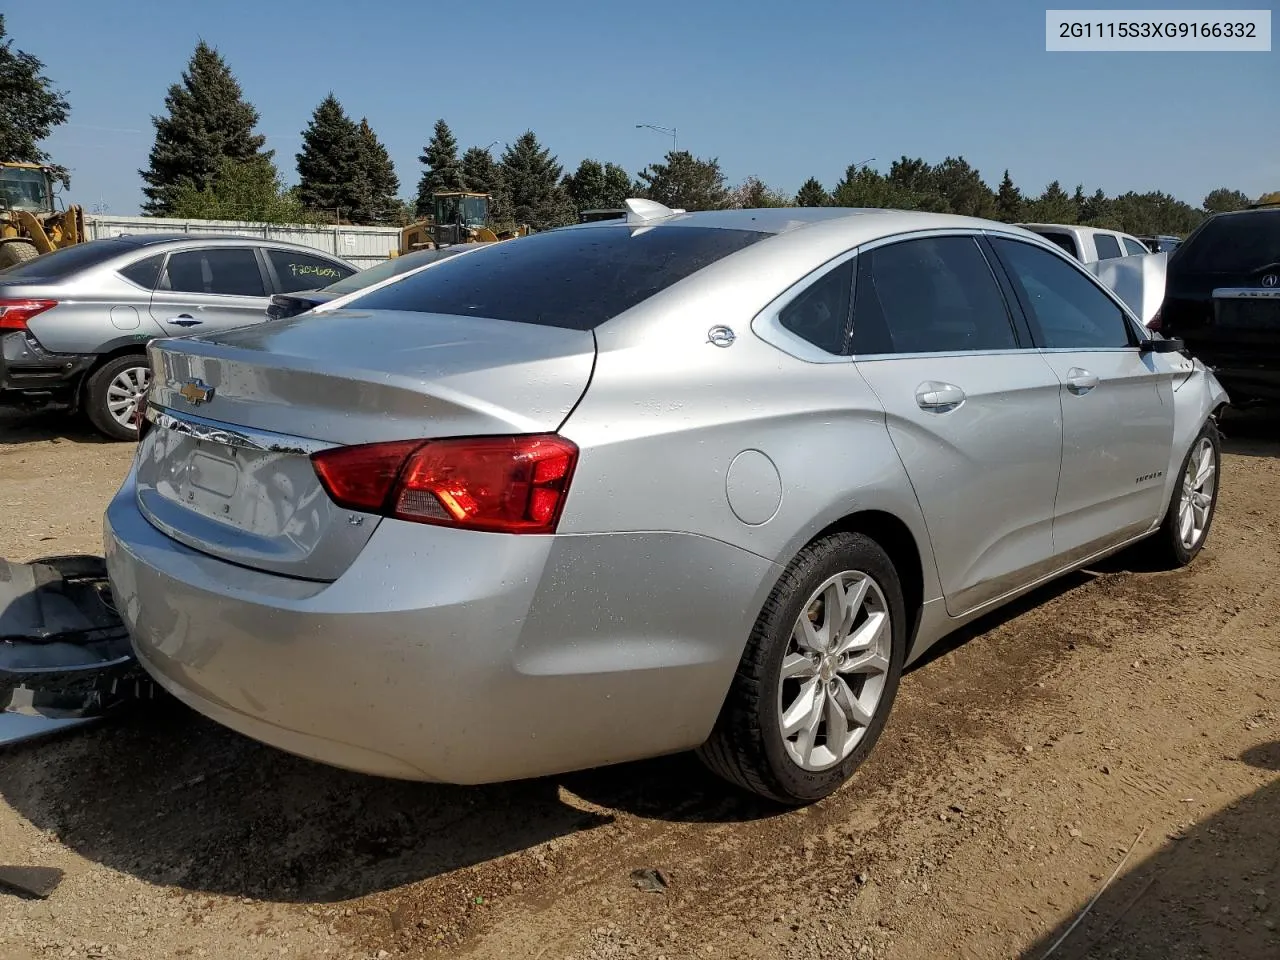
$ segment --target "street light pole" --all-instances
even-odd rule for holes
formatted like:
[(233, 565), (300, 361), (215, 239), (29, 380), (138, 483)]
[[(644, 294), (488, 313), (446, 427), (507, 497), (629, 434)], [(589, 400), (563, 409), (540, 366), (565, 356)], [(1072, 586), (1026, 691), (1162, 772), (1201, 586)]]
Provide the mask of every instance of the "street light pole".
[(673, 152), (678, 149), (677, 132), (675, 127), (667, 127), (659, 125), (644, 123), (638, 123), (634, 126), (638, 129), (647, 128), (671, 137), (673, 142)]

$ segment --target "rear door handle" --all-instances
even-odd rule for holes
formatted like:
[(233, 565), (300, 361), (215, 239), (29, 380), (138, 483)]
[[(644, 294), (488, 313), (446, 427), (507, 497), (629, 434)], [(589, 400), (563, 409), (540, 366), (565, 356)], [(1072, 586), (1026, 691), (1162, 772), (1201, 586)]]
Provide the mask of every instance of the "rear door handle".
[(182, 314), (177, 317), (171, 318), (166, 322), (174, 325), (178, 325), (184, 327), (189, 327), (197, 325), (203, 322), (193, 318), (188, 314)]
[(1083, 395), (1098, 386), (1100, 382), (1099, 377), (1082, 368), (1073, 367), (1067, 371), (1066, 384), (1069, 391), (1077, 395)]
[(946, 382), (926, 381), (918, 386), (915, 394), (916, 402), (921, 409), (936, 413), (947, 413), (957, 408), (966, 400), (966, 395), (960, 387)]

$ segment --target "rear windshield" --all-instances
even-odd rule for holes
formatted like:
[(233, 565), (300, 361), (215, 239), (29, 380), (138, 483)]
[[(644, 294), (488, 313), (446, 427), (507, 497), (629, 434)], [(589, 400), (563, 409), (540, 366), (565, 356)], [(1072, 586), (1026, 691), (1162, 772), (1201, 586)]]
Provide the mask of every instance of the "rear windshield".
[(1176, 249), (1171, 264), (1176, 263), (1180, 270), (1198, 273), (1246, 273), (1280, 262), (1280, 210), (1236, 213), (1213, 217)]
[(325, 292), (336, 296), (349, 294), (373, 285), (394, 276), (411, 271), (434, 261), (452, 256), (472, 248), (468, 247), (446, 247), (438, 250), (418, 251), (396, 257), (350, 275), (324, 288)]
[(1077, 257), (1077, 251), (1075, 241), (1072, 234), (1053, 231), (1040, 231), (1041, 236), (1057, 245), (1067, 253), (1073, 257)]
[(19, 279), (60, 280), (82, 270), (96, 266), (110, 259), (136, 249), (136, 245), (116, 240), (100, 240), (87, 242), (56, 250), (1, 270), (0, 276), (6, 280)]
[(755, 231), (675, 226), (632, 229), (618, 226), (561, 229), (501, 242), (467, 256), (453, 258), (351, 301), (350, 309), (385, 309), (484, 317), (582, 330), (593, 328), (720, 259), (771, 235)]

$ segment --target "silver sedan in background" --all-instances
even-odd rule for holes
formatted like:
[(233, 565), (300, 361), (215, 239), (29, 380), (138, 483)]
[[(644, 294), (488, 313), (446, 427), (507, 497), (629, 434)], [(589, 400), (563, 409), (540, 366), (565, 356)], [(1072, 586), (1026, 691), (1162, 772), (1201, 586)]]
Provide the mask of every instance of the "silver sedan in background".
[(542, 775), (692, 749), (727, 780), (782, 803), (806, 804), (839, 788), (875, 745), (905, 668), (950, 631), (1059, 575), (1138, 542), (1167, 565), (1188, 564), (1206, 542), (1218, 493), (1216, 415), (1227, 399), (1209, 371), (1145, 328), (1118, 297), (1051, 243), (1021, 228), (949, 215), (825, 208), (676, 213), (649, 201), (628, 201), (628, 216), (493, 244), (279, 323), (151, 345), (153, 380), (137, 462), (106, 513), (105, 540), (112, 587), (143, 665), (177, 698), (230, 727), (291, 752), (378, 775), (469, 784)]
[(267, 321), (267, 306), (274, 293), (309, 289), (348, 277), (357, 271), (351, 264), (307, 246), (253, 237), (176, 234), (148, 234), (99, 239), (56, 250), (0, 271), (0, 405), (83, 412), (99, 433), (116, 440), (136, 440), (135, 408), (150, 379), (145, 346), (151, 339), (217, 331)]

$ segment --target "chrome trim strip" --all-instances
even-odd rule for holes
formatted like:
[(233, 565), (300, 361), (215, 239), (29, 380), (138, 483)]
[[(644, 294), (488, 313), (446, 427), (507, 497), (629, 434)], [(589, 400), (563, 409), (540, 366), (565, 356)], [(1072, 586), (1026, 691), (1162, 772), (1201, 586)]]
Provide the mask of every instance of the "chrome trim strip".
[(1228, 287), (1213, 289), (1211, 296), (1215, 299), (1280, 299), (1280, 288), (1249, 288)]
[(156, 426), (201, 440), (242, 448), (262, 451), (309, 455), (338, 446), (337, 444), (239, 426), (233, 428), (223, 424), (187, 413), (179, 414), (154, 404), (148, 403), (145, 414), (146, 418)]

